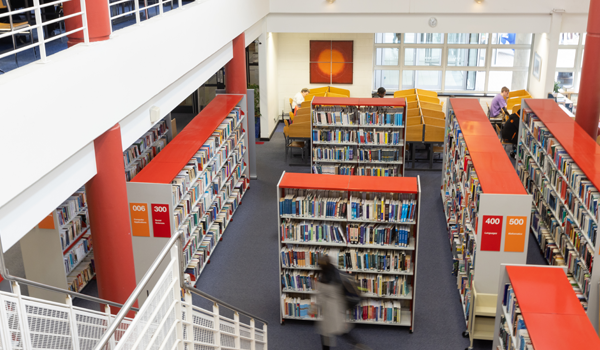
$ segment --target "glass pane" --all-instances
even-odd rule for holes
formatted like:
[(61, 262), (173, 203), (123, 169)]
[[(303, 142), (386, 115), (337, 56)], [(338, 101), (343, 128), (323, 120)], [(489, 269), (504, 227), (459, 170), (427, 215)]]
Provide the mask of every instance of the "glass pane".
[(443, 44), (443, 37), (444, 37), (443, 33), (404, 33), (405, 37), (404, 41), (405, 43), (420, 44)]
[(575, 63), (576, 49), (560, 49), (558, 50), (557, 59), (557, 67), (568, 68), (573, 68)]
[(399, 33), (376, 33), (375, 36), (375, 43), (400, 43), (401, 34)]
[(559, 39), (559, 45), (578, 45), (579, 43), (579, 33), (561, 33)]
[(448, 66), (478, 66), (482, 67), (485, 66), (485, 57), (486, 49), (448, 49)]
[(494, 67), (528, 67), (530, 59), (530, 49), (493, 49), (492, 53), (491, 66)]
[(399, 49), (397, 48), (377, 48), (376, 51), (376, 65), (398, 65), (398, 55)]
[(441, 66), (441, 61), (442, 49), (435, 48), (431, 49), (427, 48), (406, 48), (405, 51), (405, 65), (430, 66)]
[(488, 40), (488, 33), (448, 33), (448, 44), (487, 44)]
[(446, 71), (445, 86), (445, 90), (450, 91), (450, 90), (473, 91), (483, 91), (485, 82), (485, 71)]
[(514, 45), (525, 44), (531, 44), (532, 40), (532, 33), (492, 33), (492, 44)]
[(586, 38), (586, 34), (588, 33), (583, 33), (582, 42), (583, 45), (585, 45)]
[(502, 87), (506, 86), (511, 90), (513, 71), (490, 71), (489, 74), (488, 90), (491, 92), (500, 92)]
[(374, 89), (378, 89), (379, 87), (383, 87), (387, 90), (393, 90), (391, 91), (399, 90), (399, 70), (375, 70), (375, 84)]
[(572, 72), (556, 72), (555, 75), (555, 81), (558, 82), (559, 86), (566, 89), (571, 88), (573, 87), (574, 73)]
[(414, 88), (414, 71), (410, 70), (404, 70), (402, 76), (402, 89), (409, 89)]
[(415, 86), (416, 88), (432, 90), (441, 90), (442, 71), (415, 71)]

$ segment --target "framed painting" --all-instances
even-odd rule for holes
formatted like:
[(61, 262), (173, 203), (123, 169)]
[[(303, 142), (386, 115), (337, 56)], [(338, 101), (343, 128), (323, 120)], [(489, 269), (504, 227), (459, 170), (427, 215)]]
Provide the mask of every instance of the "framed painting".
[(310, 40), (310, 84), (353, 84), (353, 41), (314, 41)]

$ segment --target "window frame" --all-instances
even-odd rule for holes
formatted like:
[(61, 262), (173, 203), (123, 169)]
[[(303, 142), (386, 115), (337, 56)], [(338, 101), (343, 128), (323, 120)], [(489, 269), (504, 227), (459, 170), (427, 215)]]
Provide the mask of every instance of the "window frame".
[[(405, 44), (405, 33), (401, 33), (400, 42), (396, 44), (392, 43), (376, 43), (376, 34), (374, 34), (374, 46), (373, 73), (378, 70), (398, 70), (400, 78), (398, 90), (402, 90), (403, 71), (441, 71), (441, 88), (436, 92), (443, 93), (447, 92), (454, 93), (487, 94), (501, 92), (494, 90), (489, 90), (488, 86), (489, 84), (490, 71), (499, 71), (526, 72), (527, 76), (525, 87), (527, 87), (529, 82), (529, 75), (532, 64), (534, 38), (535, 34), (531, 33), (532, 37), (530, 44), (516, 44), (512, 45), (500, 44), (492, 44), (492, 37), (493, 33), (487, 33), (488, 37), (487, 44), (448, 44), (448, 33), (443, 33), (443, 44)], [(485, 72), (484, 90), (446, 90), (446, 71), (466, 71)], [(529, 50), (528, 67), (491, 67), (492, 54), (494, 49), (525, 49)], [(486, 49), (485, 66), (448, 66), (448, 49)], [(441, 66), (429, 66), (405, 65), (405, 48), (429, 48), (442, 49), (441, 62)], [(398, 65), (377, 65), (377, 48), (399, 48)], [(375, 78), (373, 78), (373, 90), (377, 90), (378, 86), (375, 86)], [(581, 59), (579, 50), (576, 59)], [(580, 43), (583, 37), (580, 35)]]
[(576, 49), (576, 53), (575, 58), (574, 67), (570, 68), (555, 67), (555, 71), (553, 77), (555, 83), (556, 81), (556, 77), (558, 72), (573, 72), (573, 87), (569, 88), (579, 93), (581, 71), (582, 67), (582, 62), (585, 46), (585, 44), (583, 43), (585, 32), (579, 33), (578, 44), (574, 45), (558, 45), (558, 50), (565, 49)]

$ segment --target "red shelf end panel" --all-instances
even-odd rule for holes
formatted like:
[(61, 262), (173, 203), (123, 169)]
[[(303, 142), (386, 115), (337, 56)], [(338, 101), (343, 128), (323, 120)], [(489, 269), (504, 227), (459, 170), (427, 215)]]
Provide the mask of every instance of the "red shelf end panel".
[(321, 190), (347, 191), (348, 183), (350, 179), (350, 175), (330, 175), (320, 174), (298, 173), (292, 173), (286, 172), (280, 182), (279, 187), (284, 188), (310, 189)]
[(348, 189), (350, 191), (372, 192), (393, 193), (418, 193), (417, 177), (387, 177), (365, 176), (351, 176), (350, 179)]

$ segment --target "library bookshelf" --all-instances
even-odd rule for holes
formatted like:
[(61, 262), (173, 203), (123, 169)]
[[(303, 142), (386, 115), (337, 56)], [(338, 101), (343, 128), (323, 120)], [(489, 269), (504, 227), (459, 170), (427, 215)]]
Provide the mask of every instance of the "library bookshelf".
[(404, 98), (391, 99), (369, 98), (314, 97), (311, 104), (311, 169), (314, 174), (328, 174), (374, 176), (404, 176), (406, 141), (406, 107)]
[(154, 125), (152, 128), (123, 152), (126, 180), (130, 181), (161, 151), (172, 138), (170, 124), (170, 115), (167, 116)]
[[(405, 326), (414, 332), (415, 298), (416, 292), (420, 205), (420, 182), (418, 177), (387, 177), (310, 174), (289, 173), (283, 172), (277, 187), (278, 209), (281, 323), (286, 319), (319, 320), (319, 314), (312, 317), (307, 313), (311, 303), (316, 301), (317, 283), (319, 277), (318, 256), (327, 255), (342, 273), (346, 272), (354, 276), (361, 287), (365, 288), (361, 302), (357, 308), (346, 312), (348, 322), (380, 325)], [(299, 305), (294, 311), (290, 311), (289, 305)]]
[(495, 333), (492, 350), (522, 349), (549, 350), (570, 349), (586, 350), (600, 349), (600, 340), (579, 301), (566, 274), (566, 267), (551, 266), (513, 265), (502, 264), (500, 271), (500, 281), (498, 290), (497, 311), (495, 321)]
[(447, 224), (449, 239), (454, 261), (454, 271), (457, 277), (457, 285), (465, 317), (467, 330), (464, 335), (469, 337), (472, 345), (474, 339), (492, 340), (494, 333), (494, 321), (500, 263), (526, 264), (528, 241), (527, 228), (530, 224), (532, 196), (526, 193), (511, 163), (494, 130), (476, 99), (450, 99), (448, 105), (444, 149), (444, 160), (441, 192)]
[[(95, 275), (92, 238), (85, 191), (83, 187), (77, 191), (26, 235), (20, 241), (26, 278), (64, 289), (80, 292)], [(65, 303), (64, 295), (37, 288), (29, 288), (30, 296)]]
[(599, 327), (598, 318), (600, 272), (592, 265), (600, 252), (596, 239), (599, 216), (600, 186), (600, 146), (552, 100), (524, 99), (522, 103), (523, 117), (520, 122), (516, 168), (521, 180), (527, 191), (534, 196), (531, 230), (549, 264), (567, 267), (568, 276), (596, 331)]
[[(246, 97), (242, 95), (217, 95), (148, 165), (127, 184), (136, 275), (138, 279), (142, 277), (174, 232), (183, 231), (181, 245), (183, 250), (185, 273), (195, 285), (224, 233), (249, 185)], [(150, 281), (149, 291), (156, 281)], [(145, 300), (143, 292), (140, 302)]]

